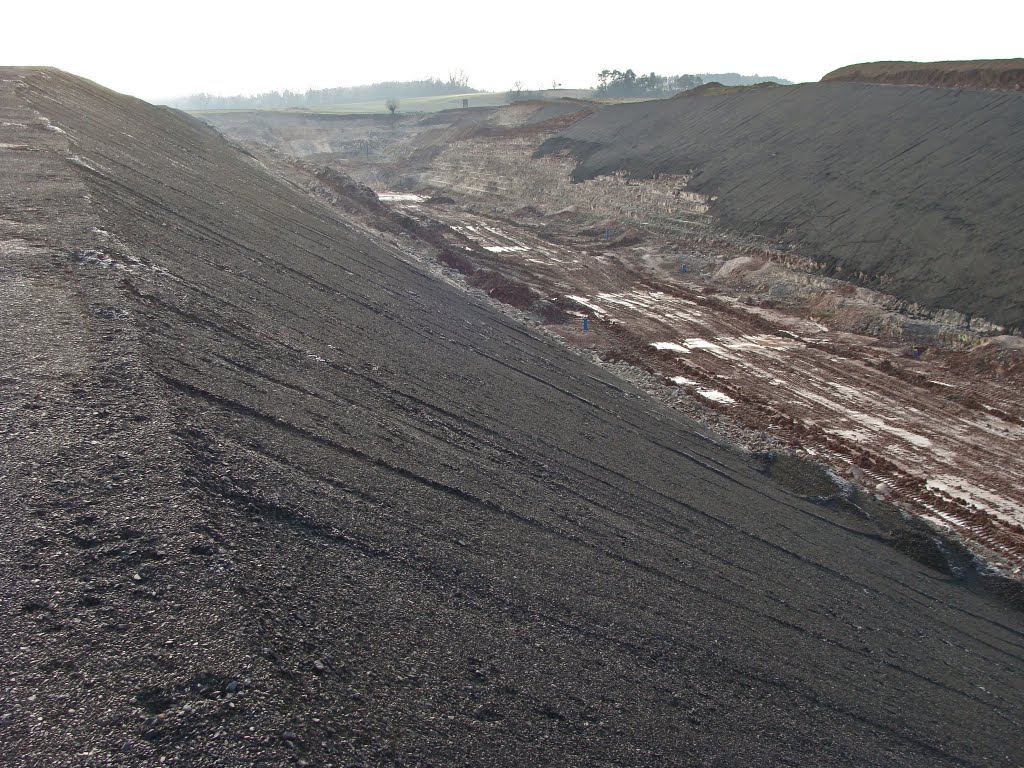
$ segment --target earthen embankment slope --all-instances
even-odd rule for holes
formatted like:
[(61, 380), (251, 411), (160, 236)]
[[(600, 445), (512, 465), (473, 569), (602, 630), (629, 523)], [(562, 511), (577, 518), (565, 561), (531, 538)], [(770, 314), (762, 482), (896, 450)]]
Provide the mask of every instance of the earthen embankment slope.
[(725, 226), (743, 233), (757, 233), (777, 244), (791, 244), (808, 258), (824, 262), (840, 274), (933, 309), (952, 309), (1013, 327), (1024, 326), (1024, 224), (1016, 211), (1024, 193), (1024, 100), (1023, 94), (832, 82), (608, 107), (566, 129), (543, 145), (542, 152), (570, 151), (578, 157), (577, 180), (624, 170), (638, 176), (694, 172), (691, 189), (716, 197), (711, 210)]
[(1014, 765), (1019, 744), (1024, 657), (1021, 615), (898, 553), (854, 510), (789, 493), (684, 419), (528, 327), (439, 280), (414, 259), (371, 237), (184, 114), (151, 107), (55, 70), (0, 69), (0, 320), (3, 324), (0, 378), (0, 561), (5, 765), (222, 765), (431, 764)]
[(956, 88), (965, 88), (1020, 91), (1024, 86), (1024, 58), (1012, 59), (926, 62), (900, 61), (887, 61), (853, 64), (835, 70), (823, 76), (822, 81), (846, 81)]

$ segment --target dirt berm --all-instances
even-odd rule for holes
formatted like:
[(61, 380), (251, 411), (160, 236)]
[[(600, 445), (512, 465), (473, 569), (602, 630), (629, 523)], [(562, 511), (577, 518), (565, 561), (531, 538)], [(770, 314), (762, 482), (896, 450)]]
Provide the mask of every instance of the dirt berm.
[(566, 129), (542, 145), (541, 154), (569, 150), (581, 160), (573, 175), (578, 180), (623, 170), (643, 178), (659, 173), (694, 173), (691, 189), (717, 198), (710, 209), (724, 225), (741, 233), (754, 232), (797, 249), (799, 253), (843, 271), (839, 274), (933, 309), (953, 309), (1011, 327), (1024, 327), (1024, 221), (1017, 213), (1024, 194), (1024, 94), (831, 82), (607, 107)]
[(954, 88), (973, 88), (1003, 90), (1020, 90), (1024, 85), (1024, 59), (924, 62), (898, 61), (888, 61), (854, 64), (837, 69), (825, 75), (821, 81), (845, 81), (932, 86)]
[(871, 520), (820, 495), (797, 495), (682, 417), (371, 236), (181, 112), (155, 108), (55, 70), (0, 69), (0, 509), (1, 741), (5, 766), (280, 765), (609, 766), (1010, 766), (1019, 763), (1024, 692), (1024, 615), (897, 551)]

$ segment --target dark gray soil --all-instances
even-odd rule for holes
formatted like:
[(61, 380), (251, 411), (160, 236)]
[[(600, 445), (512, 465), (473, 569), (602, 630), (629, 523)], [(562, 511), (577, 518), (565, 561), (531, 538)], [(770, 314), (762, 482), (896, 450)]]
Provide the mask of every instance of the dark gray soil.
[(595, 105), (590, 102), (573, 99), (563, 99), (558, 101), (548, 102), (540, 102), (539, 107), (526, 121), (525, 125), (534, 125), (546, 122), (557, 118), (593, 110)]
[(780, 485), (751, 461), (702, 435), (694, 424), (533, 330), (443, 282), (183, 114), (143, 104), (57, 71), (0, 68), (0, 535), (0, 668), (0, 743), (8, 766), (210, 765), (677, 766), (1013, 766), (1019, 763), (1024, 692), (1024, 616), (889, 547), (870, 519)]
[(754, 232), (784, 244), (795, 244), (801, 254), (841, 271), (838, 276), (856, 280), (934, 309), (954, 309), (1012, 327), (1024, 327), (1024, 219), (1018, 213), (1024, 196), (1024, 94), (831, 82), (607, 107), (568, 128), (544, 144), (541, 153), (569, 150), (581, 160), (573, 176), (579, 180), (624, 169), (642, 178), (659, 173), (695, 173), (691, 188), (717, 198), (710, 209), (727, 227), (743, 233)]

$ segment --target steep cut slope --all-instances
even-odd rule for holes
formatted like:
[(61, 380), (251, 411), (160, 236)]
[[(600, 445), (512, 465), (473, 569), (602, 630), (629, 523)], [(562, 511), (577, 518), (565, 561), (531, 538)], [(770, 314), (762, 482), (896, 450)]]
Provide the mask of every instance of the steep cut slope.
[(1024, 59), (1012, 59), (928, 62), (888, 61), (854, 64), (837, 69), (825, 75), (821, 81), (849, 81), (894, 84), (904, 84), (952, 88), (972, 88), (1006, 90), (1020, 90), (1024, 85)]
[(2, 663), (0, 730), (7, 765), (341, 765), (1014, 765), (1019, 755), (1024, 684), (1022, 615), (896, 552), (857, 509), (790, 494), (685, 420), (536, 332), (432, 277), (412, 259), (382, 246), (182, 113), (151, 107), (55, 70), (2, 69), (0, 75), (0, 310), (4, 332), (0, 359)]
[(576, 180), (624, 170), (640, 176), (695, 171), (691, 189), (717, 198), (710, 211), (727, 227), (794, 244), (807, 258), (828, 263), (849, 277), (934, 309), (952, 309), (1012, 327), (1024, 327), (1024, 224), (1016, 209), (1024, 195), (1024, 95), (832, 82), (609, 107), (567, 129), (544, 144), (541, 152), (572, 151), (580, 160)]

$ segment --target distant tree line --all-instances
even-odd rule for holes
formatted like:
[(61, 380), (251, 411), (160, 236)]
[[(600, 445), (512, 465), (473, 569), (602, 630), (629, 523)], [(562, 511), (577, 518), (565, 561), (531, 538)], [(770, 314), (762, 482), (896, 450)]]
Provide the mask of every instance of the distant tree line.
[(638, 97), (650, 97), (655, 98), (667, 96), (697, 87), (705, 82), (700, 76), (688, 74), (668, 76), (664, 76), (653, 73), (638, 75), (631, 69), (624, 71), (604, 69), (598, 75), (598, 84), (595, 90), (599, 96), (611, 98)]
[(756, 74), (752, 76), (731, 72), (727, 73), (702, 73), (698, 76), (706, 83), (716, 82), (726, 86), (745, 86), (754, 85), (765, 82), (773, 82), (782, 85), (791, 85), (792, 81), (782, 78), (771, 76), (761, 76)]
[(709, 73), (663, 76), (653, 73), (637, 75), (631, 68), (624, 71), (604, 69), (598, 75), (598, 84), (595, 90), (598, 96), (611, 98), (644, 97), (656, 98), (670, 96), (683, 91), (690, 90), (706, 83), (716, 82), (728, 86), (747, 86), (769, 81), (784, 85), (793, 84), (789, 80), (772, 76), (746, 75), (735, 73)]
[(313, 108), (338, 104), (389, 99), (411, 98), (423, 96), (452, 95), (479, 92), (468, 85), (468, 77), (462, 71), (449, 74), (449, 79), (430, 78), (422, 80), (398, 82), (383, 82), (367, 85), (321, 89), (309, 89), (304, 92), (290, 90), (265, 92), (254, 95), (219, 96), (206, 93), (199, 93), (168, 101), (167, 105), (183, 109), (239, 109), (304, 107)]

